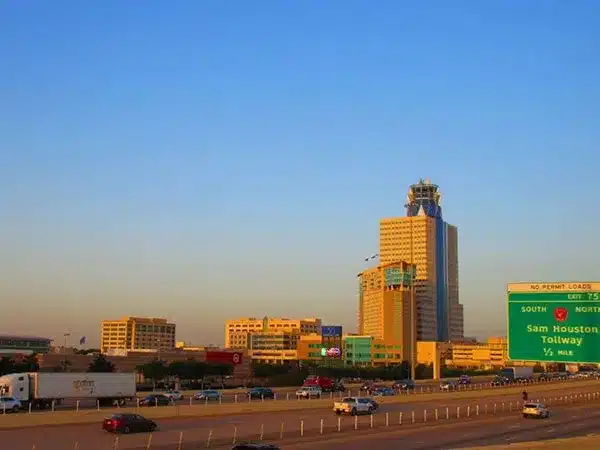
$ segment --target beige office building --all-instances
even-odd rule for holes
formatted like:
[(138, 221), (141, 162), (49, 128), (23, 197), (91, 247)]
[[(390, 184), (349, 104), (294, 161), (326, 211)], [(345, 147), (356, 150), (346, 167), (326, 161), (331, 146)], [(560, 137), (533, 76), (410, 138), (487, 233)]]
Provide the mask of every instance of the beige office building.
[(175, 349), (176, 327), (175, 323), (168, 323), (166, 319), (160, 318), (124, 317), (117, 320), (106, 320), (102, 322), (101, 329), (101, 351), (104, 353), (115, 353), (119, 351), (147, 350), (150, 351), (169, 351)]
[(417, 341), (438, 341), (461, 340), (464, 335), (464, 326), (463, 307), (459, 302), (458, 247), (458, 237), (457, 228), (443, 221), (440, 203), (441, 195), (437, 186), (428, 181), (422, 181), (410, 186), (407, 202), (407, 216), (381, 219), (380, 224), (380, 244), (379, 253), (381, 266), (401, 260), (416, 264), (415, 294), (417, 306)]
[(243, 318), (225, 321), (225, 348), (230, 348), (245, 349), (249, 348), (249, 334), (254, 333), (279, 333), (283, 332), (292, 333), (296, 333), (300, 335), (306, 335), (320, 333), (322, 324), (321, 319), (315, 318), (294, 319), (284, 318), (275, 318), (266, 317), (262, 318)]
[(416, 334), (413, 334), (414, 320), (413, 314), (411, 288), (414, 267), (402, 260), (368, 269), (358, 274), (358, 295), (359, 299), (358, 316), (358, 327), (359, 335), (368, 336), (380, 341), (386, 346), (397, 347), (401, 349), (401, 361), (411, 361), (412, 350), (416, 344)]

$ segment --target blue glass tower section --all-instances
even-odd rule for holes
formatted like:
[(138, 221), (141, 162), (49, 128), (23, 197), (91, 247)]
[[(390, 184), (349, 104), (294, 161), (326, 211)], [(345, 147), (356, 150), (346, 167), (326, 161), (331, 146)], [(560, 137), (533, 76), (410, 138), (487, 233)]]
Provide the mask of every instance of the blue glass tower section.
[(436, 300), (437, 332), (437, 341), (450, 341), (449, 330), (449, 307), (448, 284), (448, 231), (448, 227), (442, 216), (442, 208), (440, 204), (441, 196), (438, 185), (433, 184), (428, 180), (421, 180), (417, 183), (410, 186), (407, 198), (406, 211), (408, 217), (427, 216), (435, 219), (435, 242), (436, 286), (437, 296)]

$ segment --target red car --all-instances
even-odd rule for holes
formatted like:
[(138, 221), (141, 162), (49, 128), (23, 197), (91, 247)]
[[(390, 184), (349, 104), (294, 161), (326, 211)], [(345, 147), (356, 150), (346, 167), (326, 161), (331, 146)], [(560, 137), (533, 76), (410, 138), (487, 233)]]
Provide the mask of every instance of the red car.
[(105, 430), (109, 432), (128, 434), (134, 432), (152, 432), (158, 430), (158, 425), (152, 420), (137, 414), (115, 414), (108, 418), (104, 419), (102, 427)]

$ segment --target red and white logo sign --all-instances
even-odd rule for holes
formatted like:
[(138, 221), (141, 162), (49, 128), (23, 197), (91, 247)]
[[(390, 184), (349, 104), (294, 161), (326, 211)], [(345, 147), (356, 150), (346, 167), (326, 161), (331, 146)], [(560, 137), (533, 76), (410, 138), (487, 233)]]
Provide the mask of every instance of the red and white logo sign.
[(567, 320), (568, 316), (568, 309), (563, 307), (556, 307), (554, 311), (554, 316), (556, 321), (559, 322), (563, 322)]
[(237, 365), (242, 363), (243, 353), (239, 352), (221, 351), (206, 351), (206, 362), (210, 363), (219, 364), (233, 364)]

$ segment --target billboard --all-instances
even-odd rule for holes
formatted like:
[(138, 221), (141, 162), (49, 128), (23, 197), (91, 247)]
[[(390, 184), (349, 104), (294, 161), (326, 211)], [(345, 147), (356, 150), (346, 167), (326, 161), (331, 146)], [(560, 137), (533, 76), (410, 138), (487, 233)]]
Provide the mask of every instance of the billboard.
[(329, 348), (325, 347), (321, 348), (321, 356), (324, 357), (330, 357), (337, 358), (341, 357), (342, 353), (341, 348), (337, 347), (333, 347)]
[(323, 325), (321, 328), (321, 333), (323, 337), (341, 337), (342, 335), (342, 326), (332, 325)]
[(242, 364), (242, 360), (243, 354), (240, 352), (214, 351), (206, 351), (206, 362), (216, 364), (226, 364), (237, 365)]

